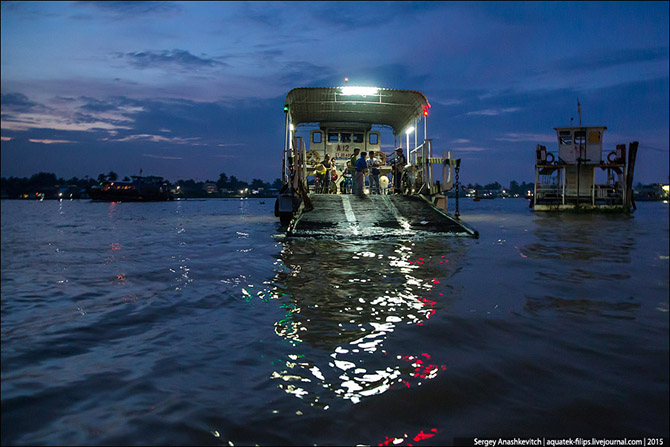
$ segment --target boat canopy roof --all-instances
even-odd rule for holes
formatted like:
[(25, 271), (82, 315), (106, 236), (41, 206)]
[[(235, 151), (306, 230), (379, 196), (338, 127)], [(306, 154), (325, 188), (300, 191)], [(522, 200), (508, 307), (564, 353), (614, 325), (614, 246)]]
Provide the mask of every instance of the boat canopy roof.
[(379, 125), (390, 126), (397, 135), (422, 115), (430, 106), (424, 94), (418, 91), (365, 87), (344, 86), (344, 87), (306, 88), (295, 88), (287, 94), (285, 105), (291, 123), (296, 126), (306, 123), (337, 123)]
[(605, 130), (608, 128), (605, 126), (583, 126), (579, 125), (581, 126), (575, 126), (557, 127), (553, 128), (557, 131), (577, 130), (598, 129)]

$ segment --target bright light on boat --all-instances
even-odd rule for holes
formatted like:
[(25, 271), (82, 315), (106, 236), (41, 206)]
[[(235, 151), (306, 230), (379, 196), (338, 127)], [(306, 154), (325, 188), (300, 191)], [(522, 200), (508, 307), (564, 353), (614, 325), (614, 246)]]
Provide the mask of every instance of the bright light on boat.
[(292, 124), (290, 124), (289, 127), (290, 131), (294, 131), (295, 129), (294, 125)]
[(350, 86), (342, 86), (341, 89), (341, 93), (344, 95), (362, 95), (360, 96), (374, 95), (378, 94), (378, 87), (372, 87)]
[(411, 134), (415, 129), (413, 126), (411, 126), (405, 131), (407, 135)]

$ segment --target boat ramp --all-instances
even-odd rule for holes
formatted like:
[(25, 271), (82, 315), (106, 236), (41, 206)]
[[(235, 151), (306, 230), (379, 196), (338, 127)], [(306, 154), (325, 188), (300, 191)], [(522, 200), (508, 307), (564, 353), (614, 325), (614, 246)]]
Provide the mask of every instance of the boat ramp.
[(352, 194), (342, 194), (336, 195), (318, 194), (311, 197), (311, 202), (314, 209), (308, 212), (302, 210), (287, 230), (287, 236), (300, 237), (339, 238), (350, 237), (373, 239), (395, 237), (438, 234), (456, 236), (477, 237), (478, 233), (462, 222), (431, 204), (423, 195), (369, 195), (362, 197)]

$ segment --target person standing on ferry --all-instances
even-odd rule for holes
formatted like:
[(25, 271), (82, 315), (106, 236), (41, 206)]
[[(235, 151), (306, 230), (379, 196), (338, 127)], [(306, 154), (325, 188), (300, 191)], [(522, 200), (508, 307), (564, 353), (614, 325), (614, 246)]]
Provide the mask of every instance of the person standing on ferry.
[(370, 193), (380, 194), (379, 183), (379, 176), (380, 172), (378, 168), (379, 164), (378, 160), (374, 157), (375, 153), (370, 150), (369, 157), (367, 160), (367, 164), (369, 180), (370, 188)]
[(400, 147), (396, 149), (395, 159), (393, 162), (393, 176), (394, 194), (402, 194), (402, 188), (401, 177), (404, 170), (405, 165), (407, 164), (407, 160), (403, 153), (403, 149)]
[(366, 152), (361, 152), (360, 155), (354, 166), (355, 166), (354, 189), (354, 193), (360, 197), (364, 197), (365, 172), (367, 168), (366, 156)]
[(329, 193), (337, 194), (338, 187), (337, 182), (339, 176), (337, 171), (337, 167), (335, 162), (335, 158), (331, 158), (331, 187)]
[(330, 191), (331, 169), (331, 162), (329, 154), (326, 154), (322, 165), (326, 168), (326, 172), (323, 178), (322, 189), (321, 193), (328, 194)]
[(352, 179), (352, 194), (355, 193), (356, 189), (356, 182), (355, 177), (356, 179), (355, 172), (356, 174), (355, 166), (357, 159), (358, 161), (360, 149), (358, 148), (354, 148), (354, 151), (352, 156), (349, 161), (351, 165), (350, 172)]

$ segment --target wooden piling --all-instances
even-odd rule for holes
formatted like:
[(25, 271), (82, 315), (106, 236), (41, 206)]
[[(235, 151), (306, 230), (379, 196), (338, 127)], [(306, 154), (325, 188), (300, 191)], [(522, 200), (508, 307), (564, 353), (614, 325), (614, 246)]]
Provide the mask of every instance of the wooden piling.
[(626, 185), (625, 206), (627, 213), (632, 206), (635, 211), (636, 207), (633, 196), (633, 178), (636, 155), (639, 143), (636, 141), (629, 143), (628, 158), (626, 176)]

